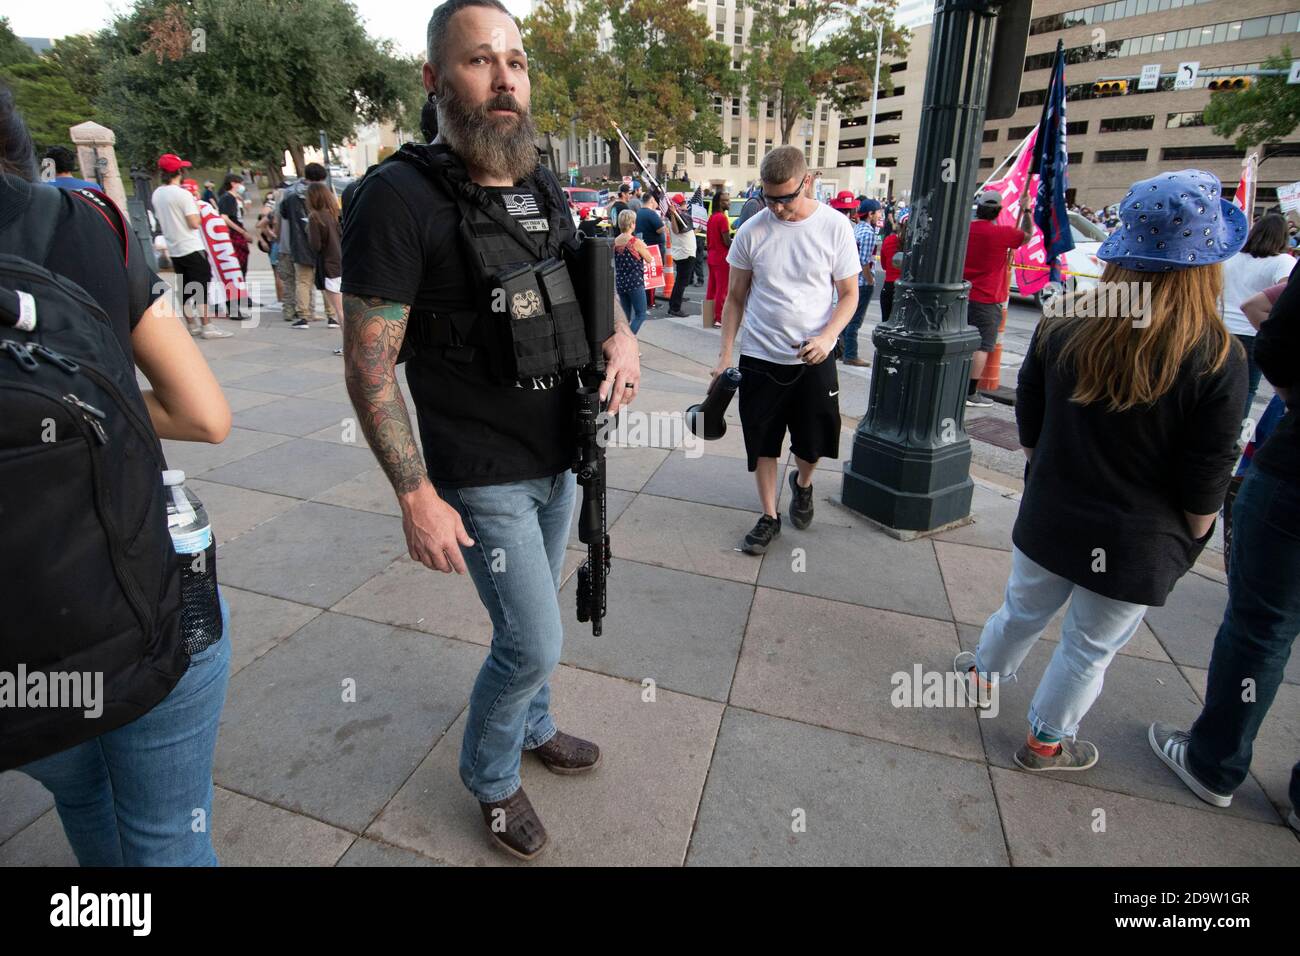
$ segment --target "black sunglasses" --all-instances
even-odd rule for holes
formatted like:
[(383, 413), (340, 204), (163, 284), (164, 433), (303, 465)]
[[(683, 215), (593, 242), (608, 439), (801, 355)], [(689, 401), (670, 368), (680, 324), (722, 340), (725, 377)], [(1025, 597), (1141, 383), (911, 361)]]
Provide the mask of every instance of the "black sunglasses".
[(798, 199), (803, 192), (806, 181), (806, 177), (802, 180), (799, 188), (790, 194), (782, 196), (770, 196), (764, 193), (763, 200), (768, 206), (783, 205), (788, 204)]

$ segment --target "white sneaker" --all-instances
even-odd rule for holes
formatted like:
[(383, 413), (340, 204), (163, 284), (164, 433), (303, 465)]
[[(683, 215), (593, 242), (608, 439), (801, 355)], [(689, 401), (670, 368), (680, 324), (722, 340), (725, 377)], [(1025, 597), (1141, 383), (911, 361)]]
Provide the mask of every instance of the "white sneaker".
[(200, 334), (202, 338), (206, 340), (211, 339), (218, 339), (232, 337), (234, 333), (211, 326), (207, 326), (202, 329)]
[(188, 333), (196, 337), (200, 335), (202, 328), (200, 325), (192, 324), (187, 324)]
[(995, 403), (991, 400), (977, 393), (975, 396), (967, 397), (965, 401), (966, 407), (981, 408), (993, 407)]

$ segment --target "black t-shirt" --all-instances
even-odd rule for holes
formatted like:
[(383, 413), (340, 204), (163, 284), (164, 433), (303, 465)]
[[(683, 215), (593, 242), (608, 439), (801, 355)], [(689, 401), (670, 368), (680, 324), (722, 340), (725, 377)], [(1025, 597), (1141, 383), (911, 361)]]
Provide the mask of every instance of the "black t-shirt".
[[(494, 382), (481, 347), (469, 361), (455, 361), (433, 348), (422, 350), (406, 362), (407, 378), (414, 399), (429, 476), (435, 484), (451, 487), (497, 484), (555, 475), (571, 466), (574, 404), (573, 376), (506, 387)], [(424, 320), (421, 313), (471, 311), (477, 306), (471, 268), (459, 235), (460, 212), (450, 197), (410, 163), (390, 160), (369, 172), (348, 202), (342, 236), (344, 294), (379, 298), (412, 306), (411, 324)], [(485, 190), (525, 225), (547, 220), (540, 198), (525, 186)], [(571, 217), (561, 216), (564, 239), (574, 235)]]
[[(1294, 393), (1300, 392), (1300, 266), (1292, 271), (1286, 288), (1276, 302), (1267, 320), (1262, 323), (1254, 343), (1254, 357), (1265, 377), (1276, 387), (1282, 387)], [(1292, 394), (1287, 413), (1253, 456), (1252, 465), (1288, 481), (1300, 482), (1300, 400), (1300, 394)]]
[(132, 360), (131, 333), (145, 312), (168, 287), (146, 264), (143, 251), (133, 230), (127, 225), (127, 248), (124, 256), (122, 241), (108, 218), (115, 214), (102, 196), (85, 197), (78, 191), (64, 190), (42, 184), (32, 184), (5, 174), (0, 181), (0, 232), (24, 215), (35, 189), (55, 189), (61, 196), (59, 223), (48, 258), (40, 265), (76, 283), (104, 310), (127, 358)]
[(227, 191), (221, 193), (217, 200), (217, 208), (220, 214), (227, 216), (233, 221), (242, 225), (242, 217), (239, 204), (232, 192)]

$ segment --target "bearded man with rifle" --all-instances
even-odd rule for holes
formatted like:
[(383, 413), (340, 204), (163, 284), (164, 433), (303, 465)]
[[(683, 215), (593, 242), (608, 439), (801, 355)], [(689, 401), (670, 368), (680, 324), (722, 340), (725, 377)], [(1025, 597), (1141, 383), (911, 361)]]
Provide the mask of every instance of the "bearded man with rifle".
[[(528, 63), (516, 22), (498, 0), (446, 0), (429, 21), (423, 82), (436, 109), (438, 136), (427, 146), (409, 144), (367, 174), (349, 197), (343, 230), (346, 383), (365, 435), (397, 493), (410, 555), (431, 569), (470, 574), (493, 624), (492, 647), (472, 689), (459, 769), (497, 845), (521, 859), (534, 859), (547, 843), (546, 832), (520, 784), (520, 753), (531, 749), (550, 771), (568, 774), (594, 770), (601, 758), (597, 745), (557, 731), (550, 712), (548, 680), (561, 655), (563, 624), (557, 595), (574, 501), (576, 468), (585, 493), (582, 536), (591, 550), (579, 586), (579, 612), (599, 634), (609, 553), (604, 521), (604, 464), (597, 420), (635, 399), (641, 374), (635, 337), (613, 303), (608, 240), (577, 238), (560, 184), (540, 163), (531, 116)], [(396, 363), (404, 360), (420, 431), (422, 455), (396, 377)]]

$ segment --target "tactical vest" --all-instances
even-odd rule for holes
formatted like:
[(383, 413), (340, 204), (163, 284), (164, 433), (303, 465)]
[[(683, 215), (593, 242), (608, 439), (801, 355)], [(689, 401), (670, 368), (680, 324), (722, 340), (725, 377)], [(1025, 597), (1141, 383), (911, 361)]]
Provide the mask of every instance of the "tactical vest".
[(475, 310), (460, 312), (412, 311), (402, 358), (434, 348), (451, 361), (469, 362), (481, 351), (495, 380), (503, 384), (570, 371), (588, 364), (591, 353), (579, 304), (567, 262), (576, 253), (576, 240), (565, 242), (561, 229), (568, 209), (550, 172), (541, 166), (520, 185), (534, 193), (544, 214), (546, 231), (529, 231), (480, 186), (471, 180), (461, 160), (446, 145), (422, 146), (406, 144), (388, 160), (409, 162), (422, 171), (434, 187), (452, 199), (460, 212), (459, 237), (475, 288)]

